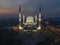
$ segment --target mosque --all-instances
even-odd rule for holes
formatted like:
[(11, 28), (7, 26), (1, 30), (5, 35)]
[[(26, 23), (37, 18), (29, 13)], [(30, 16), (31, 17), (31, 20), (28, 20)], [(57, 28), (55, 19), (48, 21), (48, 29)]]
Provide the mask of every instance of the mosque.
[(41, 23), (42, 19), (41, 10), (41, 6), (39, 9), (38, 14), (33, 17), (34, 16), (26, 16), (24, 15), (26, 14), (22, 13), (21, 6), (19, 6), (19, 30), (22, 30), (28, 32), (28, 31), (35, 32), (38, 30), (41, 30)]

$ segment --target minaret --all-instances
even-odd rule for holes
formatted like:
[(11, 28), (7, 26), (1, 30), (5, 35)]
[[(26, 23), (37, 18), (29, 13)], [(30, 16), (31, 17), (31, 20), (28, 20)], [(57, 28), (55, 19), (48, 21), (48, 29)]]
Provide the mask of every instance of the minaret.
[(41, 7), (40, 5), (39, 12), (39, 22), (41, 22), (41, 15), (42, 17), (41, 12)]
[(19, 26), (21, 26), (22, 18), (21, 9), (21, 5), (19, 5)]
[(25, 22), (25, 18), (26, 18), (24, 14), (24, 11), (23, 14), (23, 25)]
[(37, 25), (37, 13), (35, 16), (35, 22)]
[(21, 5), (19, 5), (19, 13), (21, 13)]
[(38, 20), (38, 26), (40, 30), (41, 28), (41, 22), (42, 18), (41, 11), (41, 5), (39, 9)]
[(38, 16), (37, 12), (35, 12), (36, 16), (35, 14), (35, 21), (37, 27), (38, 25)]

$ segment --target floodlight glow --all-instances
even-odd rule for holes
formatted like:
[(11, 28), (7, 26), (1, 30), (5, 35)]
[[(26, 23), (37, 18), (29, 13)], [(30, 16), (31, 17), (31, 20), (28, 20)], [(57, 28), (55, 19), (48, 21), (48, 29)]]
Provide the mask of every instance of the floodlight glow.
[(39, 21), (41, 21), (41, 18), (39, 18)]
[(36, 29), (40, 30), (41, 28), (41, 26), (40, 26)]
[(20, 25), (19, 28), (19, 29), (23, 29)]

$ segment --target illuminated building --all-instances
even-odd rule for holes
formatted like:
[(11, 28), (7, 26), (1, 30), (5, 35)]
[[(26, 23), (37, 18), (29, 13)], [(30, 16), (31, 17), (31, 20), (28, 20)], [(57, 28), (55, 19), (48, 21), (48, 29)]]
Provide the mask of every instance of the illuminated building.
[[(34, 16), (25, 16), (23, 12), (23, 15), (21, 11), (21, 6), (19, 6), (19, 30), (28, 31), (31, 31), (36, 32), (37, 30), (41, 30), (41, 22), (42, 18), (41, 11), (41, 7), (39, 8), (39, 12), (36, 16), (32, 17)], [(25, 30), (25, 29), (26, 29), (27, 30)], [(30, 30), (28, 30), (28, 29), (29, 29)], [(33, 29), (33, 30), (32, 31), (32, 29)]]
[(34, 18), (32, 16), (28, 16), (27, 18), (26, 16), (26, 22), (30, 23), (28, 22), (33, 23), (34, 23)]

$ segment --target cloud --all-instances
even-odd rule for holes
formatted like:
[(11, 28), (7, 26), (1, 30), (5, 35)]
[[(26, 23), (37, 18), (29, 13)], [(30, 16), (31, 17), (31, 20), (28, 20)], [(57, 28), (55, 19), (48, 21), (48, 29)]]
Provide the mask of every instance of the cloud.
[(17, 12), (13, 10), (1, 9), (0, 10), (0, 14), (12, 14), (17, 13)]

